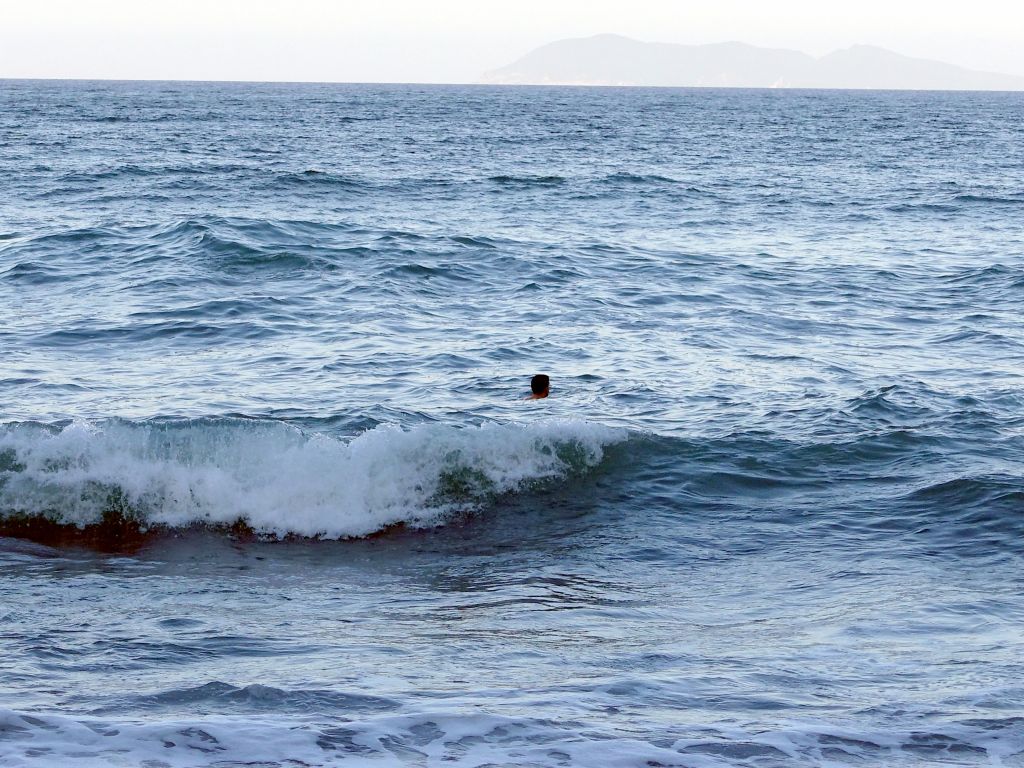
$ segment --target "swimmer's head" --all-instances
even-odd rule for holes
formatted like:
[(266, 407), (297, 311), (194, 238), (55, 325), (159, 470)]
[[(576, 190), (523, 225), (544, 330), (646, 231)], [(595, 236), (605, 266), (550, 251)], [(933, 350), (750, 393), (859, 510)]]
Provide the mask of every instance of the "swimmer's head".
[(531, 385), (532, 397), (537, 398), (543, 398), (548, 396), (549, 384), (550, 383), (549, 376), (544, 374), (537, 374), (531, 378)]

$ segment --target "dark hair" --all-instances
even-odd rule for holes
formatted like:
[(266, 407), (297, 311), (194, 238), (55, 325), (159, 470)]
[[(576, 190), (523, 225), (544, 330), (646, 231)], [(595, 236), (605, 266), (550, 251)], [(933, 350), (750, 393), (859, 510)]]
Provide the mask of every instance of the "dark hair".
[(541, 394), (547, 391), (549, 387), (549, 376), (544, 374), (537, 374), (531, 378), (531, 389), (533, 394)]

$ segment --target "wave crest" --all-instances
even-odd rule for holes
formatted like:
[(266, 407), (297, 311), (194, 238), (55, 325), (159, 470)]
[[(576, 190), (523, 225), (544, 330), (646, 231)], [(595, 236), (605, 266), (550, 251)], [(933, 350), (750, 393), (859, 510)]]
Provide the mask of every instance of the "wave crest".
[(602, 462), (604, 446), (626, 439), (626, 432), (581, 421), (553, 420), (524, 425), (487, 423), (477, 427), (426, 425), (413, 427), (379, 426), (346, 441), (321, 433), (308, 433), (282, 422), (241, 419), (203, 419), (159, 422), (75, 422), (61, 428), (29, 423), (0, 426), (0, 518), (35, 518), (82, 527), (99, 523), (112, 514), (136, 520), (142, 526), (234, 525), (240, 522), (262, 534), (336, 538), (365, 536), (397, 524), (428, 526), (440, 524), (454, 511), (475, 508), (498, 496), (585, 472)]

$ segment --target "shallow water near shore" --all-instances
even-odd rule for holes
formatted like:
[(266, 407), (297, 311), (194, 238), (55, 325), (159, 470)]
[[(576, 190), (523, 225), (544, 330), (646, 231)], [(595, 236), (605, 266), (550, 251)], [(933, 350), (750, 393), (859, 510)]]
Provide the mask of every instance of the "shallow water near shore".
[[(1019, 320), (1024, 288), (1024, 101), (1019, 94), (824, 92), (0, 81), (0, 397), (0, 635), (0, 763), (6, 766), (614, 765), (619, 766), (1024, 765), (1024, 335)], [(524, 402), (530, 374), (552, 375), (551, 398)]]

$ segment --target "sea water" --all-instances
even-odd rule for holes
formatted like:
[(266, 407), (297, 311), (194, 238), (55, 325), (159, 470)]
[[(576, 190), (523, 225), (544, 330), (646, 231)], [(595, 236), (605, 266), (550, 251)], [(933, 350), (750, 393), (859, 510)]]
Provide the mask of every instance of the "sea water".
[[(1024, 765), (1024, 95), (1012, 94), (0, 81), (0, 571), (0, 764), (7, 766), (725, 766)], [(550, 374), (550, 398), (527, 401), (529, 376)]]

